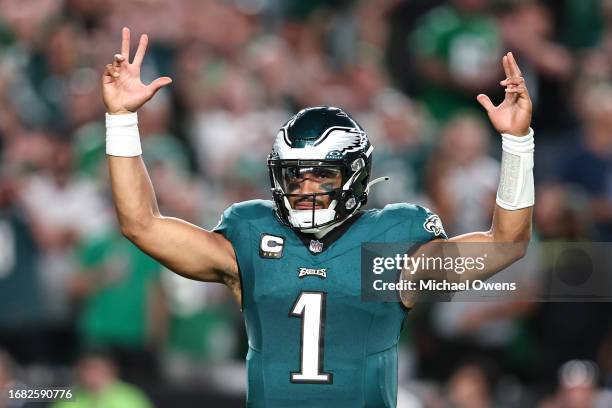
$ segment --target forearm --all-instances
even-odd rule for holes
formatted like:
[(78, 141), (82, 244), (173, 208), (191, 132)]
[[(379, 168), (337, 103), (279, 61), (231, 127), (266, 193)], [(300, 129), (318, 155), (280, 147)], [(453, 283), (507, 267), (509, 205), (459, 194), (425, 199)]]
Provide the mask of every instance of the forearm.
[(133, 157), (119, 157), (107, 155), (114, 203), (119, 223), (124, 234), (132, 234), (136, 231), (148, 227), (156, 216), (160, 215), (151, 181), (141, 156)]
[(450, 238), (447, 242), (462, 243), (486, 243), (509, 244), (528, 244), (531, 237), (532, 221), (532, 211), (533, 207), (529, 207), (516, 210), (507, 210), (496, 204), (493, 216), (491, 228), (488, 231), (468, 233)]
[(522, 243), (526, 245), (531, 239), (533, 207), (529, 207), (511, 211), (498, 206), (496, 206), (493, 218), (490, 232), (491, 240), (497, 243)]
[(515, 136), (507, 134), (502, 134), (502, 157), (500, 181), (497, 193), (496, 205), (489, 234), (491, 241), (497, 243), (522, 244), (526, 247), (531, 237), (532, 217), (532, 212), (535, 201), (535, 193), (533, 172), (534, 160), (534, 144), (533, 131), (530, 127), (526, 136)]

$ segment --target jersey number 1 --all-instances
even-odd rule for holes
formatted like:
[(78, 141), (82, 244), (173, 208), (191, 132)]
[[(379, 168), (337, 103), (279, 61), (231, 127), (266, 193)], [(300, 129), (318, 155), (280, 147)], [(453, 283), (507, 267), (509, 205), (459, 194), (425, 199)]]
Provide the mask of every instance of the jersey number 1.
[(323, 358), (325, 315), (325, 307), (326, 293), (322, 292), (301, 292), (296, 301), (290, 313), (290, 317), (297, 317), (302, 319), (300, 372), (290, 372), (290, 380), (294, 383), (309, 383), (328, 384), (332, 383), (332, 373), (323, 372)]

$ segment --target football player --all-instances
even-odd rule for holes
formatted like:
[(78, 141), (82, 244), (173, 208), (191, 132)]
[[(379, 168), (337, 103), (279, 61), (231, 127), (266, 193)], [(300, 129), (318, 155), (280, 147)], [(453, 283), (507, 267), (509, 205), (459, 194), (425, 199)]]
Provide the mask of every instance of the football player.
[[(258, 407), (395, 407), (397, 391), (397, 344), (406, 308), (412, 307), (413, 297), (405, 296), (402, 303), (362, 302), (360, 294), (360, 244), (371, 241), (388, 243), (446, 241), (451, 242), (528, 243), (530, 236), (533, 193), (533, 132), (530, 127), (531, 101), (512, 53), (503, 56), (505, 100), (496, 107), (485, 94), (477, 96), (503, 140), (502, 174), (491, 229), (448, 239), (438, 217), (421, 206), (403, 203), (391, 204), (381, 209), (364, 210), (370, 186), (378, 180), (370, 180), (373, 148), (363, 128), (347, 113), (335, 107), (312, 107), (298, 112), (278, 132), (268, 160), (272, 199), (236, 203), (225, 211), (216, 227), (211, 232), (181, 220), (161, 215), (157, 207), (154, 190), (141, 157), (136, 111), (162, 87), (172, 83), (169, 77), (158, 78), (147, 86), (140, 81), (140, 68), (149, 39), (142, 35), (132, 63), (129, 59), (130, 31), (123, 28), (121, 52), (107, 66), (102, 78), (103, 99), (106, 106), (107, 152), (114, 200), (122, 233), (144, 251), (176, 273), (195, 280), (224, 283), (230, 288), (243, 311), (249, 341), (247, 406)], [(511, 254), (511, 262), (523, 254)]]

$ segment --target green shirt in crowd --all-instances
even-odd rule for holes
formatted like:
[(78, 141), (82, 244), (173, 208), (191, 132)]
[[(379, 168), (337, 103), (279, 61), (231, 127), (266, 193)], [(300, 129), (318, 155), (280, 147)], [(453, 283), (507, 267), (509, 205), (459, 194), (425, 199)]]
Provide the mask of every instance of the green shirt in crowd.
[(148, 408), (152, 408), (153, 405), (146, 395), (139, 389), (129, 384), (117, 381), (101, 392), (95, 394), (82, 389), (75, 389), (73, 400), (69, 401), (61, 401), (53, 404), (51, 408)]
[[(486, 14), (470, 13), (462, 13), (451, 6), (441, 6), (432, 10), (419, 20), (409, 45), (410, 50), (419, 58), (432, 58), (442, 63), (451, 76), (459, 81), (463, 78), (477, 79), (492, 69), (496, 68), (501, 54), (502, 40), (494, 17)], [(423, 81), (423, 86), (419, 92), (421, 97), (437, 120), (444, 121), (450, 118), (456, 113), (467, 108), (473, 108), (475, 103), (474, 95), (451, 89), (446, 85)]]
[(98, 347), (109, 346), (118, 346), (139, 347), (145, 345), (146, 341), (148, 316), (148, 295), (150, 286), (159, 280), (160, 268), (159, 264), (127, 240), (114, 233), (87, 242), (80, 251), (80, 256), (83, 273), (99, 274), (93, 278), (100, 283), (99, 289), (90, 295), (86, 301), (79, 319), (79, 329), (87, 345)]

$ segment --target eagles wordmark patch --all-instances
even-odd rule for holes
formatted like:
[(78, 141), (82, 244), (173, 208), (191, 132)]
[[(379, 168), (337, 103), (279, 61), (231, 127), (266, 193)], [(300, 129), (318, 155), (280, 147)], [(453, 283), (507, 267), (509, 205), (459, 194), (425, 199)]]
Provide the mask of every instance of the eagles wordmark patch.
[(284, 238), (282, 237), (263, 233), (261, 236), (259, 253), (261, 258), (277, 259), (281, 258), (283, 253), (284, 243)]
[(302, 279), (306, 276), (316, 276), (322, 279), (325, 279), (327, 275), (327, 268), (316, 269), (312, 268), (299, 267), (298, 270), (298, 278)]
[(425, 230), (432, 233), (436, 236), (441, 236), (445, 235), (445, 233), (441, 220), (438, 215), (434, 214), (428, 216), (423, 225)]

